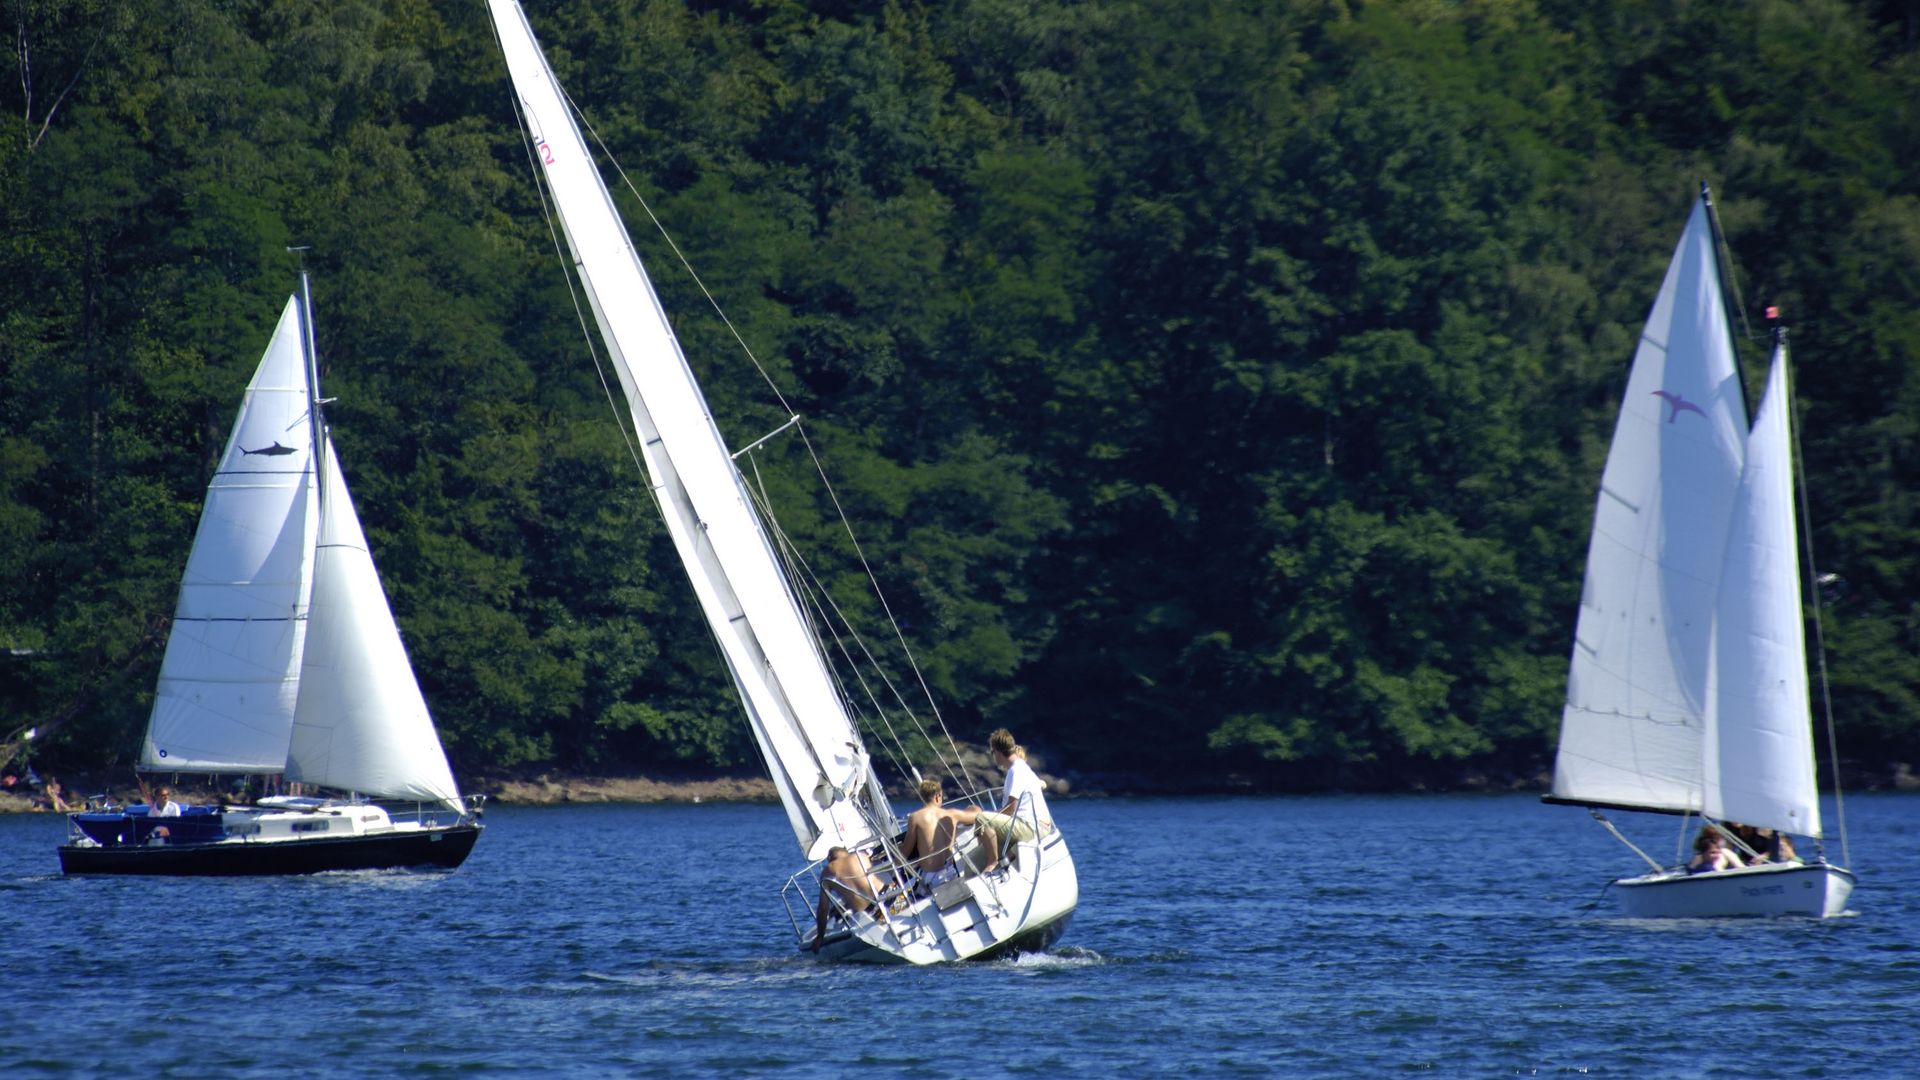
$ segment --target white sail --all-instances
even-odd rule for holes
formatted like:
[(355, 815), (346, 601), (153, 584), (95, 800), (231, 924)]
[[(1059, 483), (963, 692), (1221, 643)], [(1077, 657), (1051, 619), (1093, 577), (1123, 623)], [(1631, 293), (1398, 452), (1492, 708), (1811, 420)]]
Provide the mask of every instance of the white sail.
[(1783, 343), (1775, 349), (1768, 385), (1748, 440), (1744, 474), (1734, 508), (1721, 581), (1715, 639), (1715, 691), (1707, 725), (1704, 811), (1712, 817), (1803, 835), (1822, 835), (1814, 765), (1793, 484), (1787, 358)]
[(324, 445), (323, 486), (309, 624), (286, 774), (289, 780), (388, 798), (458, 804), (458, 791), (403, 646), (330, 440)]
[[(802, 848), (818, 858), (830, 844), (856, 845), (874, 834), (850, 795), (879, 789), (855, 729), (729, 454), (576, 123), (520, 7), (512, 0), (490, 0), (489, 6), (523, 114), (590, 303), (631, 412), (650, 480), (671, 537), (738, 689), (753, 731)], [(891, 812), (882, 798), (871, 805), (891, 830)]]
[(1692, 213), (1642, 335), (1616, 425), (1597, 503), (1555, 768), (1553, 796), (1570, 801), (1674, 811), (1703, 809), (1704, 730), (1717, 586), (1746, 440), (1745, 410), (1723, 303), (1713, 234), (1704, 197)]
[(309, 397), (296, 301), (290, 299), (246, 392), (228, 442), (209, 487), (184, 574), (141, 756), (142, 768), (206, 772), (280, 772), (285, 762), (295, 707), (306, 622), (315, 521), (313, 471), (307, 415)]

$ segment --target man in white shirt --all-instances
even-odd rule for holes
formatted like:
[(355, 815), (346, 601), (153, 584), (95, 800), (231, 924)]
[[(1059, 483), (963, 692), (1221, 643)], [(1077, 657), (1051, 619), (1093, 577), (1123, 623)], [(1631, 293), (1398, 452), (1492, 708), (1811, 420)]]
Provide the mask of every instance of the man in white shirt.
[(180, 804), (171, 801), (171, 792), (169, 788), (163, 785), (156, 790), (153, 799), (149, 805), (148, 812), (148, 817), (180, 817), (182, 812)]
[[(147, 817), (180, 817), (182, 813), (180, 804), (173, 802), (171, 798), (172, 792), (166, 785), (161, 785), (148, 798)], [(170, 843), (171, 832), (168, 826), (160, 825), (153, 828), (146, 843), (151, 844), (161, 844)], [(140, 787), (145, 791), (145, 785), (143, 780)]]
[(1025, 760), (1024, 748), (1020, 747), (1006, 728), (996, 730), (990, 737), (989, 748), (996, 765), (1005, 772), (1004, 789), (1006, 803), (1000, 812), (982, 811), (975, 820), (985, 857), (984, 871), (996, 870), (1002, 849), (1010, 849), (1014, 843), (1034, 840), (1036, 823), (1040, 835), (1051, 834), (1055, 829), (1044, 793), (1044, 786)]

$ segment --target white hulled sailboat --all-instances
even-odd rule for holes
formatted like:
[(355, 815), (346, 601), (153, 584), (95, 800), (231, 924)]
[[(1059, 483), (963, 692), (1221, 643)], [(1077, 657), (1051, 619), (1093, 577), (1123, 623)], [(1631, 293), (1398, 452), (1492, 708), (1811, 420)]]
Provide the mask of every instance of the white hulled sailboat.
[[(719, 432), (586, 143), (518, 2), (489, 0), (520, 115), (626, 402), (653, 494), (720, 651), (805, 859), (820, 860), (835, 845), (866, 854), (878, 865), (896, 857), (900, 826), (866, 751), (865, 744), (723, 435)], [(821, 954), (833, 958), (919, 963), (964, 959), (1045, 946), (1062, 932), (1077, 902), (1077, 877), (1063, 837), (1054, 831), (1025, 847), (1016, 869), (1003, 876), (970, 875), (933, 896), (892, 898), (902, 908), (884, 921), (840, 910)], [(787, 895), (797, 946), (812, 943), (811, 866), (790, 880)]]
[[(1783, 333), (1776, 340), (1765, 397), (1749, 427), (1724, 300), (1709, 196), (1703, 188), (1641, 337), (1602, 479), (1570, 669), (1551, 801), (1592, 807), (1611, 808), (1704, 817), (1706, 825), (1736, 823), (1821, 842), (1823, 833), (1815, 772), (1798, 558), (1788, 357)], [(1855, 877), (1822, 857), (1778, 859), (1748, 847), (1749, 866), (1705, 873), (1664, 866), (1635, 848), (1653, 872), (1613, 882), (1625, 913), (1632, 916), (1835, 915), (1844, 911)]]

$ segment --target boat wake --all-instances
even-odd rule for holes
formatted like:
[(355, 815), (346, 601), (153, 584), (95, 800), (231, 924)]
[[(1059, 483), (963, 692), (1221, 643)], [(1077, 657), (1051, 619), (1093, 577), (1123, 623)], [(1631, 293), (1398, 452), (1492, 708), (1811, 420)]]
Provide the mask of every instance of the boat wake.
[(818, 967), (809, 960), (788, 958), (733, 961), (713, 960), (659, 960), (628, 972), (582, 971), (580, 977), (590, 982), (653, 990), (694, 987), (711, 989), (737, 985), (765, 985), (769, 980), (809, 978)]
[(1090, 949), (1068, 946), (1043, 952), (1031, 953), (1022, 953), (993, 963), (1003, 966), (1022, 970), (1043, 971), (1074, 969), (1098, 966), (1109, 962), (1102, 955)]
[(431, 887), (450, 878), (452, 871), (449, 867), (392, 867), (326, 870), (304, 875), (310, 881), (329, 880), (358, 882), (373, 887), (392, 890), (402, 890)]

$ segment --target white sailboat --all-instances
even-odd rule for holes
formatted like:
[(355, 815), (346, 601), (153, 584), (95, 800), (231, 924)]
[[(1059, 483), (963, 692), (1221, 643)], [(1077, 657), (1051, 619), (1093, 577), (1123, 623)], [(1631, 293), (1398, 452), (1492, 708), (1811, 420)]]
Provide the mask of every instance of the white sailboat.
[(395, 625), (324, 423), (313, 352), (307, 283), (304, 273), (255, 372), (209, 490), (183, 579), (139, 765), (147, 773), (283, 774), (288, 780), (362, 796), (347, 799), (274, 797), (250, 806), (187, 807), (180, 817), (156, 817), (147, 806), (75, 813), (60, 856), (64, 872), (199, 875), (276, 874), (421, 865), (457, 866), (472, 849), (481, 829), (474, 807), (458, 791)]
[[(821, 860), (835, 845), (866, 854), (878, 865), (896, 856), (900, 827), (856, 724), (726, 442), (716, 425), (565, 98), (518, 2), (489, 0), (520, 114), (607, 352), (616, 370), (654, 496), (720, 651), (805, 859)], [(892, 899), (903, 908), (884, 921), (840, 910), (821, 954), (832, 958), (918, 963), (965, 959), (1046, 946), (1062, 932), (1078, 900), (1077, 878), (1064, 838), (1055, 832), (1025, 845), (1016, 869), (1004, 877), (972, 875), (930, 897)], [(797, 946), (811, 945), (814, 927), (811, 891), (817, 863), (790, 880), (787, 896)]]
[(1709, 196), (1703, 187), (1642, 335), (1613, 438), (1595, 513), (1550, 802), (1585, 805), (1651, 866), (1651, 872), (1612, 883), (1630, 916), (1833, 915), (1843, 913), (1855, 876), (1823, 858), (1757, 861), (1768, 852), (1744, 851), (1751, 866), (1704, 873), (1665, 866), (1630, 843), (1597, 811), (1612, 808), (1702, 817), (1707, 825), (1737, 823), (1822, 842), (1823, 829), (1816, 783), (1799, 573), (1787, 350), (1783, 334), (1776, 341), (1765, 398), (1749, 427), (1723, 295)]

